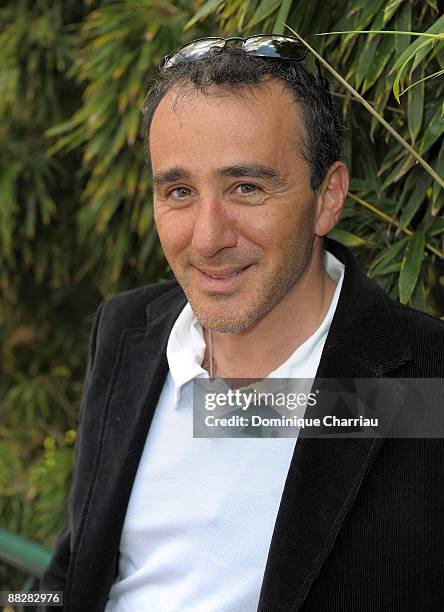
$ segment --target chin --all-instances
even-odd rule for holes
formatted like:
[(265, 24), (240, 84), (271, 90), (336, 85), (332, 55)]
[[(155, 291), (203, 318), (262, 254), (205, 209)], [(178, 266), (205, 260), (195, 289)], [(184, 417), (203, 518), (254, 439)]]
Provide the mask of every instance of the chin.
[(220, 322), (214, 321), (216, 322), (211, 322), (206, 325), (201, 324), (207, 329), (213, 332), (222, 333), (239, 333), (244, 331), (250, 327), (250, 324), (247, 322), (232, 322), (226, 321)]
[(224, 333), (239, 333), (244, 331), (253, 325), (257, 318), (253, 312), (241, 313), (237, 310), (235, 314), (231, 314), (221, 308), (210, 309), (200, 308), (196, 308), (191, 304), (194, 312), (200, 324), (205, 328), (213, 332)]

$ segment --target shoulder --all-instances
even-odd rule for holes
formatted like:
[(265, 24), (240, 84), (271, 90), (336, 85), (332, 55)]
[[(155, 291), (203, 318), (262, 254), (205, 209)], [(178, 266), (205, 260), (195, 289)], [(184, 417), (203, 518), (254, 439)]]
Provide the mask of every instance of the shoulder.
[(398, 319), (408, 333), (415, 337), (427, 339), (431, 337), (436, 337), (443, 341), (444, 339), (444, 321), (430, 314), (423, 312), (394, 300), (389, 298), (393, 306)]
[(127, 328), (132, 327), (144, 327), (146, 323), (146, 311), (148, 306), (153, 302), (160, 298), (165, 297), (170, 293), (173, 300), (175, 295), (181, 295), (182, 291), (176, 280), (171, 280), (158, 283), (149, 284), (129, 290), (117, 293), (103, 301), (101, 305), (101, 314), (102, 324), (111, 319), (115, 321), (119, 321), (122, 326)]
[(176, 280), (172, 280), (159, 283), (149, 284), (133, 289), (116, 293), (102, 301), (97, 309), (94, 323), (90, 339), (90, 349), (91, 355), (95, 354), (96, 348), (115, 353), (122, 331), (126, 330), (146, 328), (147, 320), (147, 310), (150, 305), (161, 299), (166, 300), (171, 305), (183, 299), (183, 292)]
[(392, 311), (396, 318), (396, 325), (400, 336), (410, 348), (414, 360), (418, 366), (427, 364), (427, 371), (436, 370), (436, 375), (440, 376), (444, 376), (444, 322), (438, 318), (408, 306), (402, 304), (389, 297), (393, 307)]

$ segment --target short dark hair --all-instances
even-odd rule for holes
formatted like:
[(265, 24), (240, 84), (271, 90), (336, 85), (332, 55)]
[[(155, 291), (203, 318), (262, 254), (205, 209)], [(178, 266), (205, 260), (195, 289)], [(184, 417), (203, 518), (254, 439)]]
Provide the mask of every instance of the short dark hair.
[(314, 192), (318, 189), (332, 164), (337, 160), (342, 159), (342, 140), (345, 129), (335, 108), (330, 94), (318, 77), (311, 72), (302, 62), (283, 61), (266, 59), (249, 54), (239, 47), (227, 47), (220, 53), (203, 59), (181, 62), (165, 70), (160, 70), (147, 93), (142, 111), (147, 163), (151, 165), (149, 153), (149, 132), (154, 113), (161, 100), (170, 90), (179, 86), (189, 86), (203, 93), (212, 93), (215, 87), (220, 90), (228, 90), (236, 95), (241, 93), (241, 87), (260, 85), (265, 81), (274, 81), (283, 82), (292, 95), (294, 101), (300, 104), (302, 118), (307, 136), (300, 153), (311, 168), (311, 187)]

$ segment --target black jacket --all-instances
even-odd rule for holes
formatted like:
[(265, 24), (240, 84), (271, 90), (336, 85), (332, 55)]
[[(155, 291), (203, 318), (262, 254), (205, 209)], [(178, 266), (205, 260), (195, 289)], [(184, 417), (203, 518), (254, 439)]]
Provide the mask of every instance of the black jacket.
[[(317, 439), (300, 437), (295, 447), (272, 538), (258, 608), (259, 612), (373, 612), (440, 611), (444, 609), (443, 526), (444, 442), (439, 439)], [(170, 330), (187, 300), (177, 282), (172, 281), (120, 293), (100, 304), (91, 337), (90, 350), (80, 414), (74, 475), (69, 500), (69, 525), (59, 537), (52, 559), (39, 588), (65, 591), (65, 610), (72, 612), (102, 612), (117, 571), (119, 543), (129, 497), (150, 424), (167, 373), (166, 346)], [(340, 297), (322, 355), (316, 377), (406, 377), (444, 377), (444, 324), (436, 318), (397, 303), (362, 272), (350, 250), (329, 238), (324, 245), (345, 264), (345, 276)], [(145, 611), (152, 612), (148, 600)]]

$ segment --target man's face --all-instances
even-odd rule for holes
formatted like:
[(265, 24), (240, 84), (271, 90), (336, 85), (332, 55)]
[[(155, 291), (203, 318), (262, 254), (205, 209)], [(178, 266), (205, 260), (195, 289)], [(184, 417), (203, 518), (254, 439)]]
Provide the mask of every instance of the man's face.
[(310, 260), (314, 236), (316, 196), (310, 187), (310, 169), (299, 153), (304, 131), (299, 112), (289, 93), (280, 83), (272, 82), (250, 89), (243, 88), (243, 97), (237, 97), (225, 91), (205, 95), (195, 91), (181, 98), (173, 89), (163, 98), (155, 112), (150, 131), (150, 150), (153, 174), (155, 222), (166, 258), (202, 326), (217, 332), (241, 332), (253, 325), (285, 297), (292, 295)]

